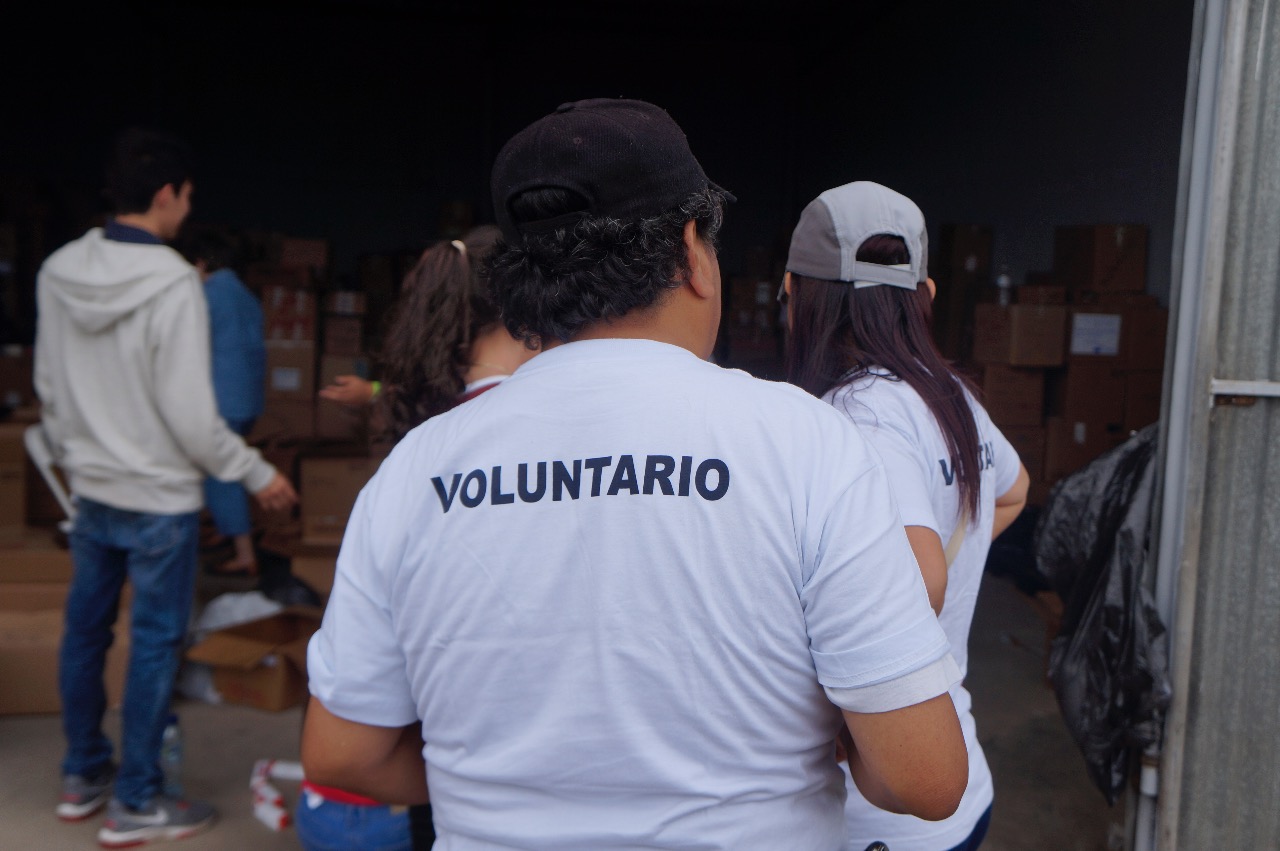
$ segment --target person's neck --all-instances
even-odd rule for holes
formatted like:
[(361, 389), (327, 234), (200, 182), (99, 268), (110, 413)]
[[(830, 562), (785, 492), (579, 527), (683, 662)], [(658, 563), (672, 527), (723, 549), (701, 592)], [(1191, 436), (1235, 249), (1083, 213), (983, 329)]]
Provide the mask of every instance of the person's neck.
[(114, 219), (117, 223), (145, 231), (162, 240), (166, 240), (161, 224), (149, 213), (128, 213), (115, 215)]
[(487, 378), (510, 375), (535, 353), (510, 335), (503, 326), (498, 325), (483, 332), (473, 341), (468, 354), (468, 367), (463, 376), (464, 383), (469, 384)]
[(689, 309), (691, 305), (685, 303), (680, 290), (676, 290), (662, 303), (646, 309), (632, 312), (620, 318), (594, 323), (580, 331), (571, 341), (599, 339), (642, 339), (671, 344), (687, 350), (703, 360), (709, 358), (714, 344), (714, 332), (709, 342), (702, 328), (701, 317), (693, 314)]

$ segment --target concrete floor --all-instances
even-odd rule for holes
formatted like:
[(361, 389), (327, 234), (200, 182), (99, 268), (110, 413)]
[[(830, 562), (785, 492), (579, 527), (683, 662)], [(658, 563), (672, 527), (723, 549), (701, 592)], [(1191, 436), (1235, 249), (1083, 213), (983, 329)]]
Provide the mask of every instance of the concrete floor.
[[(1044, 626), (1038, 615), (1009, 582), (987, 575), (972, 631), (970, 684), (980, 736), (994, 775), (997, 798), (985, 851), (1113, 851), (1122, 847), (1120, 807), (1112, 811), (1087, 779), (1081, 758), (1062, 724), (1053, 695), (1043, 681)], [(253, 818), (248, 781), (254, 762), (260, 758), (297, 759), (300, 710), (271, 713), (227, 705), (215, 706), (188, 701), (179, 705), (185, 737), (185, 780), (189, 795), (211, 801), (221, 812), (220, 822), (211, 831), (175, 846), (194, 851), (235, 848), (278, 849), (299, 847), (291, 828), (277, 834)], [(62, 742), (58, 719), (54, 716), (0, 717), (0, 849), (82, 849), (96, 846), (97, 817), (71, 826), (54, 818)], [(296, 783), (277, 783), (288, 802), (296, 800)], [(118, 714), (109, 714), (109, 731), (115, 736)]]

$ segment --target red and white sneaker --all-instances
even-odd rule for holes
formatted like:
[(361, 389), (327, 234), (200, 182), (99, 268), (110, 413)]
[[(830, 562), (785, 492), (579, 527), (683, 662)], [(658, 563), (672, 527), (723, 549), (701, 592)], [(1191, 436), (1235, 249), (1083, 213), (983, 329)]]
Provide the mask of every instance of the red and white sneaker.
[(216, 812), (212, 806), (204, 802), (179, 800), (163, 796), (156, 796), (146, 806), (136, 810), (126, 807), (121, 801), (113, 798), (108, 805), (106, 822), (98, 834), (99, 844), (107, 848), (133, 847), (155, 841), (183, 839), (201, 832), (210, 827), (216, 819)]
[(65, 775), (62, 780), (62, 793), (55, 811), (58, 818), (64, 821), (80, 821), (97, 813), (111, 799), (112, 787), (116, 772), (113, 765), (95, 776), (89, 778), (79, 775)]

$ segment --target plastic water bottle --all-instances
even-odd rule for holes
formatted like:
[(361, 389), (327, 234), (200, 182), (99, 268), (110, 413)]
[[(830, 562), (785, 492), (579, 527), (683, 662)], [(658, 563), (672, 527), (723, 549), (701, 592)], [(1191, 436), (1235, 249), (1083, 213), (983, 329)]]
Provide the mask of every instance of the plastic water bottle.
[(164, 776), (164, 785), (163, 792), (165, 796), (176, 799), (182, 799), (181, 773), (183, 756), (183, 745), (178, 716), (174, 713), (170, 713), (162, 735), (161, 752), (161, 765)]
[(1013, 282), (1007, 266), (1001, 266), (1001, 270), (995, 281), (998, 291), (998, 302), (1000, 306), (1009, 306), (1012, 302), (1012, 296)]

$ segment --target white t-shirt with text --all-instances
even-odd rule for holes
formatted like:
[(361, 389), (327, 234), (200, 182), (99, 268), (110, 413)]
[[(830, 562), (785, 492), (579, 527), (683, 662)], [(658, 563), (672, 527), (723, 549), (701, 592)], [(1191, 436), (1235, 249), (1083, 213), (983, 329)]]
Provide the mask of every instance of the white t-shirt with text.
[[(879, 454), (894, 490), (903, 525), (932, 528), (945, 548), (958, 526), (960, 511), (959, 489), (949, 451), (936, 419), (918, 393), (905, 382), (884, 374), (872, 374), (828, 393), (825, 399), (850, 418)], [(981, 478), (979, 514), (970, 524), (948, 573), (943, 609), (938, 618), (950, 641), (951, 653), (963, 674), (967, 672), (967, 641), (993, 530), (995, 499), (1014, 486), (1020, 469), (1019, 456), (978, 402), (966, 393), (978, 429)], [(847, 792), (846, 819), (849, 832), (848, 851), (863, 851), (872, 841), (884, 841), (892, 851), (942, 851), (963, 842), (993, 799), (992, 777), (976, 735), (970, 695), (960, 682), (950, 689), (968, 747), (970, 776), (966, 793), (956, 813), (942, 822), (930, 822), (881, 810), (866, 802), (846, 774)]]
[[(822, 687), (852, 689), (872, 706), (908, 674), (952, 663), (906, 540), (885, 472), (861, 435), (830, 407), (796, 389), (708, 364), (681, 348), (646, 340), (593, 340), (562, 345), (540, 353), (494, 389), (416, 428), (396, 447), (360, 495), (349, 522), (325, 619), (308, 649), (311, 690), (333, 714), (359, 723), (395, 727), (421, 720), (438, 849), (705, 849), (831, 851), (842, 846), (844, 789), (832, 744), (843, 718)], [(946, 683), (894, 695), (899, 707), (945, 692)]]

